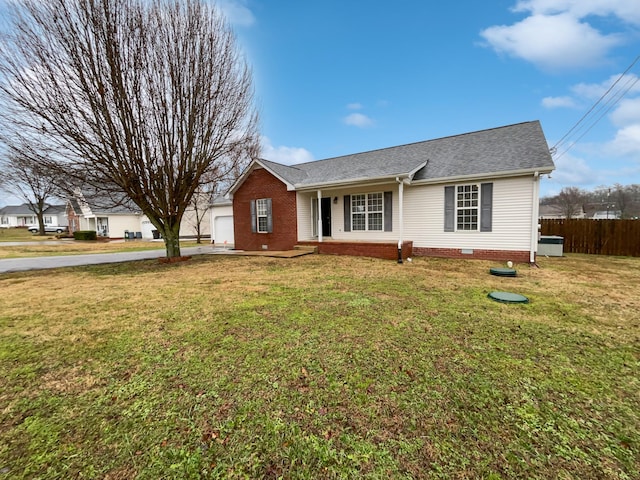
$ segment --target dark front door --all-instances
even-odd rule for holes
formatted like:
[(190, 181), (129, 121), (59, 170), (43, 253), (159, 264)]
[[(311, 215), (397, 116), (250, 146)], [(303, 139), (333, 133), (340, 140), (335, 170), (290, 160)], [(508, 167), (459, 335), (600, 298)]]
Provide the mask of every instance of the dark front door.
[(321, 198), (321, 205), (322, 227), (322, 233), (323, 237), (332, 237), (331, 228), (331, 197)]

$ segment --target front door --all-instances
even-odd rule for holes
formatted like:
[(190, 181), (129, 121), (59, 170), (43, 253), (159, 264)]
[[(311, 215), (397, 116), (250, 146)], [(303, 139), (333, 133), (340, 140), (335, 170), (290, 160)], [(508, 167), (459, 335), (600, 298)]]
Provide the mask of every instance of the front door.
[(323, 237), (332, 237), (331, 226), (331, 197), (326, 197), (321, 199), (321, 207), (322, 225), (322, 229)]

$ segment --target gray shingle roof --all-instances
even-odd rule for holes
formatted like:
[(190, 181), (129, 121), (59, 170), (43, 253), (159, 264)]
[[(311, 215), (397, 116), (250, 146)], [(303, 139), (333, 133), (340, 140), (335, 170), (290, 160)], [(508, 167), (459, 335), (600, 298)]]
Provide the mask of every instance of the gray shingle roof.
[[(28, 204), (25, 203), (20, 205), (8, 205), (0, 209), (0, 213), (4, 215), (34, 215), (33, 211), (29, 208)], [(56, 215), (65, 212), (65, 205), (46, 205), (45, 203), (44, 213), (50, 215)]]
[(265, 160), (260, 161), (271, 171), (298, 189), (318, 185), (407, 175), (426, 163), (425, 167), (419, 169), (413, 179), (426, 181), (466, 176), (488, 176), (520, 171), (534, 171), (549, 172), (555, 168), (539, 121), (533, 121), (518, 124), (371, 151), (289, 166)]

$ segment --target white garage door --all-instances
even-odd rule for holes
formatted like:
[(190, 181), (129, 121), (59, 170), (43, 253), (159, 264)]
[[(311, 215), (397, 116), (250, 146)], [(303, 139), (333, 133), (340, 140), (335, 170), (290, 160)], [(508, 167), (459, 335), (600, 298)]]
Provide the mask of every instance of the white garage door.
[(214, 224), (214, 240), (215, 244), (221, 245), (226, 243), (227, 246), (233, 246), (234, 242), (233, 216), (229, 215), (230, 216), (221, 216), (215, 217)]

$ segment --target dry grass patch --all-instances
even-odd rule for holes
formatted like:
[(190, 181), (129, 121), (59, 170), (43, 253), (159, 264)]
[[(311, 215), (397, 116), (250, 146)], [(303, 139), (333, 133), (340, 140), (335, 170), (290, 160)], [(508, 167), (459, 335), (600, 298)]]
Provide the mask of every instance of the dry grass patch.
[[(577, 256), (540, 260), (540, 269), (519, 265), (517, 279), (489, 275), (490, 262), (418, 258), (402, 265), (377, 259), (311, 255), (297, 258), (195, 256), (189, 261), (165, 266), (151, 261), (0, 275), (0, 374), (6, 382), (0, 397), (0, 478), (394, 478), (536, 478), (627, 479), (640, 477), (640, 328), (637, 315), (640, 259)], [(504, 305), (486, 298), (492, 290), (514, 291), (532, 299), (528, 305)]]
[(37, 237), (41, 239), (41, 244), (35, 245), (27, 245), (5, 246), (0, 243), (0, 258), (16, 258), (31, 257), (54, 256), (99, 253), (114, 253), (118, 252), (163, 249), (164, 245), (158, 242), (145, 241), (117, 242), (64, 240), (55, 242)]

